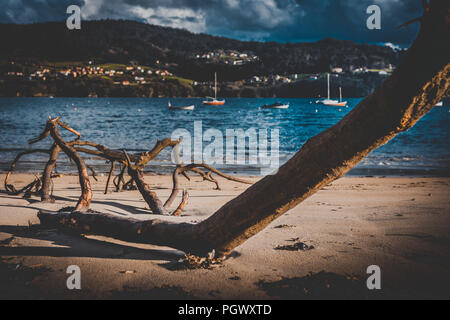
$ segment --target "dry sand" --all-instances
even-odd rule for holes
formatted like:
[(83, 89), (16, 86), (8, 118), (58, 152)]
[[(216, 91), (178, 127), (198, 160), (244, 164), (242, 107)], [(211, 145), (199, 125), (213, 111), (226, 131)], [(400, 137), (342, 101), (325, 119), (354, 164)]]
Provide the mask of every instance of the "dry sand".
[[(69, 235), (53, 230), (42, 230), (28, 225), (38, 224), (37, 211), (41, 209), (55, 210), (74, 205), (79, 195), (77, 176), (66, 176), (55, 181), (54, 195), (58, 198), (56, 204), (41, 204), (36, 197), (26, 200), (20, 197), (0, 193), (0, 298), (95, 298), (201, 298), (208, 299), (335, 298), (450, 298), (450, 203), (449, 178), (344, 178), (327, 187), (273, 223), (269, 227), (237, 249), (221, 266), (211, 270), (173, 270), (174, 264), (185, 255), (177, 250), (149, 245), (138, 245), (101, 237)], [(181, 221), (197, 222), (209, 216), (224, 204), (245, 190), (246, 186), (221, 180), (222, 191), (213, 190), (213, 185), (203, 182), (199, 178), (185, 184), (191, 195), (190, 203), (182, 218), (168, 218)], [(95, 192), (92, 209), (113, 214), (128, 215), (142, 219), (150, 218), (140, 195), (135, 191), (103, 195), (105, 177), (98, 182), (93, 182)], [(371, 294), (365, 286), (366, 270), (371, 265), (381, 266), (383, 290)], [(79, 265), (82, 273), (82, 291), (69, 291), (66, 287), (66, 270), (69, 265)], [(170, 192), (171, 181), (169, 176), (147, 176), (146, 180), (164, 200)], [(305, 251), (274, 250), (280, 246), (292, 245), (299, 242), (314, 246), (313, 250)], [(31, 175), (17, 173), (11, 180), (23, 186), (32, 179)]]

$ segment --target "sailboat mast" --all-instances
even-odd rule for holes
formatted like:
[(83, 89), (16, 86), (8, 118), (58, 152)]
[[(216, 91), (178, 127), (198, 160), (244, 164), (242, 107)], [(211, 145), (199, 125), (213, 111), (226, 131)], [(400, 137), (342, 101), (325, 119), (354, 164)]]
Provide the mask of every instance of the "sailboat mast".
[(342, 87), (339, 87), (340, 95), (340, 101), (341, 103), (343, 98), (342, 95)]
[(215, 74), (215, 99), (217, 99), (217, 71)]
[(328, 88), (328, 100), (332, 99), (331, 98), (330, 91), (330, 75), (328, 72), (327, 76)]

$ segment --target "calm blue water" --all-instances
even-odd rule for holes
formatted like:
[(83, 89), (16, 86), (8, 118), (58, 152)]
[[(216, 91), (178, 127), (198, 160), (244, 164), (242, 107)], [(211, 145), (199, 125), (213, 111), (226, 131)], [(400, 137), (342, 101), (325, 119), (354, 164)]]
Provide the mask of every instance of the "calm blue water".
[[(184, 128), (193, 133), (195, 121), (203, 121), (203, 131), (213, 128), (221, 130), (224, 134), (226, 129), (280, 129), (280, 138), (281, 163), (287, 161), (308, 139), (335, 124), (357, 105), (360, 99), (350, 99), (348, 108), (323, 107), (315, 105), (312, 99), (277, 99), (282, 102), (290, 102), (291, 108), (287, 110), (260, 111), (258, 107), (266, 103), (273, 103), (274, 99), (227, 99), (226, 107), (205, 107), (201, 105), (201, 99), (154, 99), (120, 98), (91, 99), (86, 98), (0, 98), (0, 170), (6, 170), (17, 152), (29, 148), (27, 140), (38, 136), (49, 116), (59, 116), (74, 128), (83, 134), (83, 140), (89, 140), (103, 144), (114, 149), (126, 149), (130, 151), (145, 151), (151, 149), (158, 139), (169, 137), (175, 129)], [(450, 175), (450, 109), (446, 106), (434, 109), (412, 129), (400, 135), (388, 144), (375, 151), (351, 173), (358, 175), (441, 174)], [(46, 160), (44, 156), (32, 155), (25, 158), (16, 169), (24, 171), (40, 171)], [(167, 171), (171, 166), (169, 151), (159, 157), (154, 171)], [(197, 111), (168, 111), (167, 106), (169, 100), (175, 105), (197, 105)], [(227, 167), (218, 166), (230, 172), (257, 174), (257, 170), (251, 166)], [(106, 162), (88, 158), (88, 162), (101, 171), (107, 171)], [(64, 160), (59, 165), (60, 171), (74, 171), (74, 167)], [(40, 148), (49, 147), (51, 139), (34, 146)]]

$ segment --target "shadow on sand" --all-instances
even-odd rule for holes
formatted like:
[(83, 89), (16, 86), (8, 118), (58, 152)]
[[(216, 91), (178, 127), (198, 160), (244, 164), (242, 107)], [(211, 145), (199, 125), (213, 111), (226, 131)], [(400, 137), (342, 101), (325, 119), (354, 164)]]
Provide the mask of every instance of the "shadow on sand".
[[(28, 227), (14, 226), (0, 226), (0, 232), (9, 234), (13, 237), (5, 240), (11, 240), (0, 247), (0, 256), (27, 256), (60, 257), (102, 258), (107, 259), (146, 260), (173, 262), (185, 256), (182, 252), (168, 249), (143, 249), (123, 244), (119, 244), (100, 240), (87, 238), (76, 234), (63, 234), (55, 230), (49, 230), (41, 229), (37, 226)], [(15, 238), (24, 238), (45, 241), (49, 241), (54, 245), (59, 247), (43, 246), (15, 246), (11, 245)]]

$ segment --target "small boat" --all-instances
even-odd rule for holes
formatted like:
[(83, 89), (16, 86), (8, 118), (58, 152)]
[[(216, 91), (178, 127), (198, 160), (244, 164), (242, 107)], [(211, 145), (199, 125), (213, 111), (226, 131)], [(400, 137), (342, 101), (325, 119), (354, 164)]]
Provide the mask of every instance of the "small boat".
[(215, 73), (215, 96), (214, 98), (210, 97), (207, 97), (207, 100), (203, 101), (204, 106), (205, 105), (212, 106), (220, 106), (225, 104), (225, 100), (218, 100), (217, 97), (217, 73)]
[(225, 104), (225, 100), (218, 100), (214, 98), (207, 97), (208, 100), (203, 101), (204, 106), (205, 105), (212, 106), (221, 106)]
[(170, 102), (169, 102), (168, 106), (169, 110), (177, 110), (194, 111), (195, 109), (195, 105), (187, 106), (180, 107), (172, 106)]
[(264, 109), (288, 109), (290, 106), (290, 104), (274, 103), (275, 104), (267, 105), (266, 104), (260, 108)]
[(329, 72), (327, 76), (328, 88), (328, 98), (326, 99), (318, 100), (317, 99), (316, 104), (322, 104), (326, 106), (334, 106), (343, 107), (347, 106), (347, 102), (342, 100), (342, 89), (341, 87), (339, 88), (340, 92), (340, 100), (331, 100), (330, 85), (330, 75)]
[(443, 101), (441, 101), (434, 106), (438, 107), (443, 107)]

